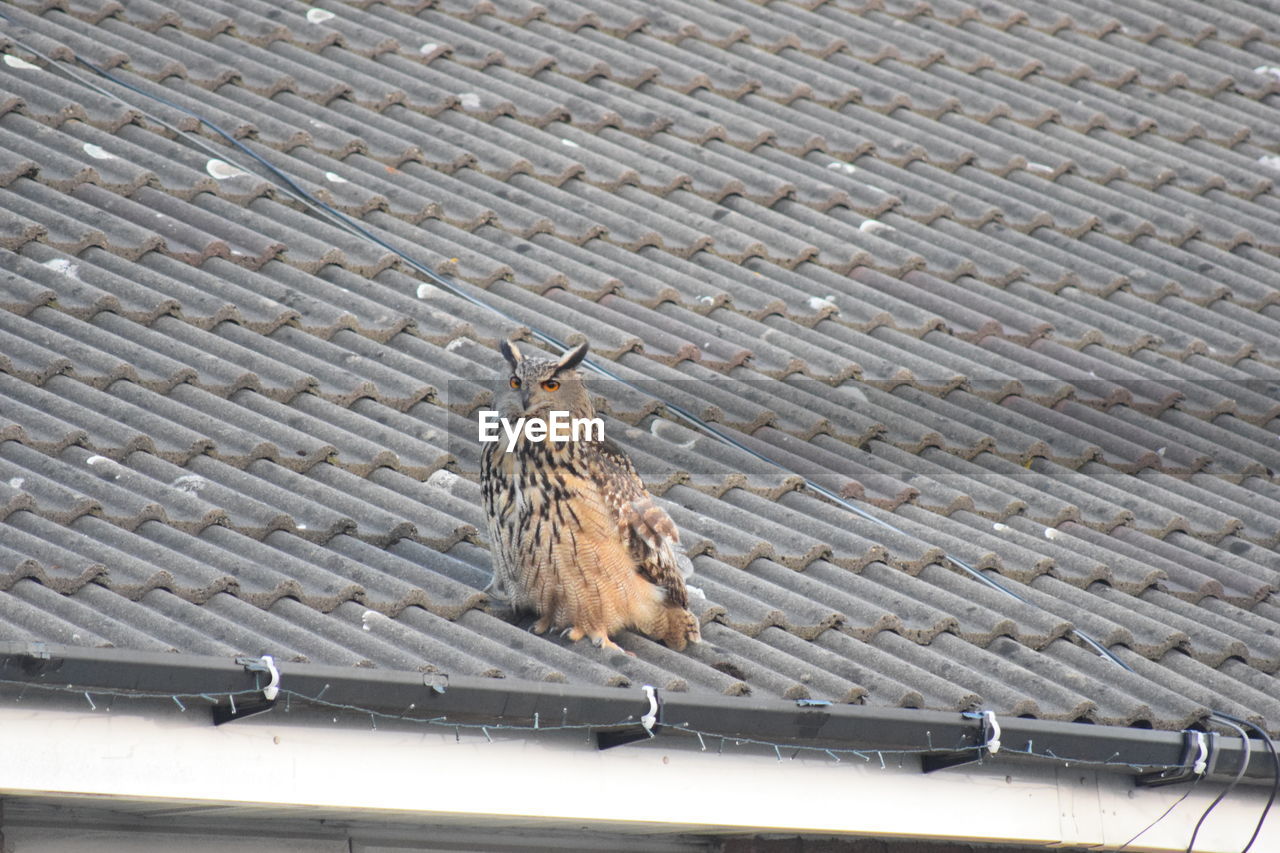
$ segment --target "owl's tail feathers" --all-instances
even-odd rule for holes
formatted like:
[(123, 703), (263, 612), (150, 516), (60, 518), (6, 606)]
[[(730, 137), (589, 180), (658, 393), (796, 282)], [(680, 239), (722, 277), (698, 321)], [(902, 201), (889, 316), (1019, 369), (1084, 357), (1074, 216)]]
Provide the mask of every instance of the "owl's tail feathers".
[(500, 578), (495, 574), (488, 585), (484, 588), (483, 593), (493, 601), (500, 604), (511, 604), (513, 597), (512, 592), (508, 583), (505, 579)]

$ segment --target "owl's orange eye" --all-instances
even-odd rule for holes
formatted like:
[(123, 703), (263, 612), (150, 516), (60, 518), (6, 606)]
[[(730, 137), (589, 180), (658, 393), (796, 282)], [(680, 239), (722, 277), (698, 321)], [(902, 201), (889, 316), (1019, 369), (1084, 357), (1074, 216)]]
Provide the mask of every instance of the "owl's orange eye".
[(522, 384), (520, 379), (516, 377), (512, 376), (509, 381), (510, 388), (514, 390), (518, 390)]
[(550, 379), (545, 381), (541, 384), (543, 389), (549, 392), (554, 392), (561, 386), (558, 380)]

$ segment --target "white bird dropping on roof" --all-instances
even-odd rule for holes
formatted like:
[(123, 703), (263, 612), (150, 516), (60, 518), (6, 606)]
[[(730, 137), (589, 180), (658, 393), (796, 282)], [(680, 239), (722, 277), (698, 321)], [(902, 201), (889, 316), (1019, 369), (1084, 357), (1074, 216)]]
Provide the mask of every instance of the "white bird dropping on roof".
[(196, 474), (188, 474), (179, 476), (169, 483), (170, 487), (176, 490), (194, 494), (202, 490), (209, 483), (204, 476)]
[(817, 311), (828, 309), (828, 308), (838, 310), (838, 307), (833, 300), (832, 296), (823, 297), (811, 296), (808, 301), (809, 309)]
[(669, 422), (657, 417), (650, 425), (651, 434), (678, 447), (689, 449), (694, 447), (696, 442), (696, 436), (685, 441), (679, 441), (686, 436), (680, 429)]
[(25, 482), (25, 478), (17, 476), (11, 478), (8, 482), (9, 487), (15, 489), (21, 489)]
[(334, 18), (336, 13), (317, 7), (313, 7), (307, 11), (306, 18), (310, 23), (317, 24), (325, 22)]
[(1280, 67), (1269, 65), (1260, 65), (1253, 69), (1256, 74), (1268, 75), (1280, 80)]
[(61, 275), (74, 279), (78, 279), (79, 264), (64, 258), (54, 258), (42, 263), (43, 266)]
[(4, 59), (5, 63), (12, 68), (24, 70), (40, 70), (40, 66), (36, 65), (21, 57), (11, 54), (5, 54)]
[(118, 479), (121, 475), (119, 464), (104, 456), (98, 455), (92, 455), (86, 459), (86, 463), (93, 468), (95, 472), (101, 476), (113, 479)]
[(427, 485), (447, 491), (451, 489), (459, 480), (459, 475), (444, 469), (439, 469), (431, 474), (426, 481)]
[(1050, 528), (1046, 527), (1043, 534), (1046, 539), (1055, 540), (1061, 536), (1061, 532), (1054, 528)]
[(249, 173), (220, 159), (212, 158), (206, 162), (206, 170), (209, 175), (218, 180), (224, 180), (238, 177), (248, 175)]
[(472, 110), (479, 109), (481, 105), (481, 100), (479, 94), (472, 92), (459, 94), (459, 99), (461, 106), (465, 109)]
[(325, 178), (332, 183), (344, 184), (349, 182), (347, 179), (333, 171), (327, 171), (325, 174)]
[(857, 171), (856, 167), (853, 164), (840, 161), (833, 161), (826, 165), (829, 170), (841, 170), (848, 174), (851, 174)]
[(892, 226), (875, 219), (866, 219), (859, 226), (859, 230), (865, 233), (892, 232), (897, 230)]
[(89, 156), (99, 160), (105, 160), (118, 159), (117, 156), (98, 145), (86, 142), (82, 147), (83, 151)]
[(1276, 171), (1280, 171), (1280, 156), (1274, 155), (1264, 155), (1258, 158), (1258, 162), (1264, 167)]

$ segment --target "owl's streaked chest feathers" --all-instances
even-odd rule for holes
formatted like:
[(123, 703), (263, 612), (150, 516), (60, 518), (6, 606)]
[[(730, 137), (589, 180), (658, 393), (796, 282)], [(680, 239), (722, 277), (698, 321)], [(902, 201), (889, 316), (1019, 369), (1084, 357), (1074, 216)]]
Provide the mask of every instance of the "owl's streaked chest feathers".
[(575, 507), (599, 501), (598, 489), (589, 476), (586, 456), (589, 451), (572, 443), (531, 442), (520, 439), (509, 453), (495, 444), (488, 449), (489, 469), (492, 473), (493, 508), (498, 518), (513, 535), (515, 545), (523, 549), (529, 539), (550, 543), (553, 527), (569, 526), (559, 536), (581, 527), (581, 521)]

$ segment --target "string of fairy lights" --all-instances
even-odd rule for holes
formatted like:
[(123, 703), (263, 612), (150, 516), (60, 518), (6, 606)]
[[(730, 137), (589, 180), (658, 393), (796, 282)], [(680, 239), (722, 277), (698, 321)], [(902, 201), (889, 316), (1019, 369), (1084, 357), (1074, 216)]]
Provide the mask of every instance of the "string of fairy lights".
[[(420, 715), (410, 706), (400, 713), (362, 705), (325, 699), (323, 689), (314, 696), (282, 686), (274, 703), (277, 711), (290, 714), (295, 702), (304, 707), (368, 720), (371, 730), (377, 730), (379, 721), (430, 727), (453, 732), (459, 741), (463, 731), (483, 736), (492, 743), (492, 732), (514, 732), (525, 736), (572, 732), (592, 733), (642, 724), (640, 715), (630, 715), (622, 719), (589, 722), (545, 721), (536, 713), (531, 721), (518, 723), (451, 719), (446, 715)], [(940, 753), (979, 753), (989, 745), (984, 743), (955, 747), (932, 746), (905, 748), (861, 748), (804, 744), (722, 733), (663, 720), (660, 736), (675, 732), (698, 740), (700, 751), (723, 754), (727, 746), (737, 747), (750, 746), (773, 752), (778, 761), (824, 756), (838, 765), (850, 758), (888, 770), (896, 761), (900, 768), (907, 758)], [(0, 689), (10, 694), (17, 691), (14, 701), (21, 702), (27, 691), (83, 698), (90, 712), (110, 711), (115, 700), (170, 701), (184, 714), (201, 702), (208, 709), (224, 701), (231, 705), (261, 698), (262, 687), (204, 692), (176, 692), (112, 689), (71, 684), (53, 684), (0, 678)], [(1004, 748), (1000, 754), (1038, 759), (1068, 766), (1108, 768), (1142, 772), (1179, 769), (1183, 765), (1129, 761), (1118, 752), (1103, 760), (1060, 755), (1050, 750), (1036, 750), (1030, 741), (1023, 750)], [(335, 715), (333, 723), (342, 722)]]

